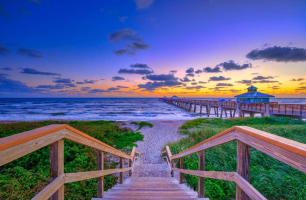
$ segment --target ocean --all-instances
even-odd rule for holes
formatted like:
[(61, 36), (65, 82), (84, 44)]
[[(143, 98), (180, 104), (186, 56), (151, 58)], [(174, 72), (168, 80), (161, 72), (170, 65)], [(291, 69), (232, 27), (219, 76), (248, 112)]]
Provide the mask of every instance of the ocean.
[[(119, 121), (136, 120), (140, 121), (155, 120), (188, 120), (207, 116), (205, 114), (193, 113), (189, 112), (186, 110), (160, 101), (156, 98), (2, 98), (0, 101), (0, 121), (25, 121), (48, 120), (114, 120)], [(306, 104), (306, 98), (274, 98), (269, 101), (284, 103)], [(206, 98), (200, 99), (205, 101)], [(216, 99), (207, 99), (210, 100), (218, 100)]]

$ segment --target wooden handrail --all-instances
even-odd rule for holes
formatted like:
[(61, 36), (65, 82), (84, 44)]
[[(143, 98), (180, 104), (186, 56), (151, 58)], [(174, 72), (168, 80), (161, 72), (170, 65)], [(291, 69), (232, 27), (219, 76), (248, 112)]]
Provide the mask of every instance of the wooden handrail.
[[(178, 171), (180, 175), (185, 174), (193, 175), (201, 177), (217, 179), (235, 182), (237, 186), (236, 199), (241, 200), (247, 200), (250, 198), (256, 200), (265, 200), (266, 198), (255, 189), (249, 182), (250, 146), (281, 161), (282, 162), (291, 166), (302, 172), (306, 173), (306, 144), (301, 143), (288, 139), (269, 133), (249, 127), (243, 126), (235, 126), (216, 135), (181, 152), (175, 155), (171, 156), (171, 151), (167, 145), (165, 151), (170, 158), (169, 160), (180, 159), (180, 169), (172, 167), (170, 171)], [(203, 154), (203, 150), (216, 146), (233, 141), (233, 140), (237, 140), (237, 172), (218, 172), (198, 170), (185, 170), (182, 165), (183, 157), (195, 153)], [(204, 183), (199, 181), (199, 190), (204, 187)], [(204, 169), (203, 163), (199, 163), (199, 168)]]
[[(131, 155), (129, 155), (114, 148), (66, 124), (55, 124), (20, 133), (0, 139), (0, 166), (10, 162), (21, 157), (48, 145), (50, 145), (50, 167), (52, 174), (50, 174), (51, 178), (51, 183), (34, 197), (35, 200), (42, 199), (48, 199), (56, 194), (56, 199), (63, 199), (64, 195), (64, 189), (63, 184), (73, 182), (95, 178), (99, 178), (100, 184), (98, 184), (98, 195), (99, 197), (103, 196), (103, 176), (120, 172), (119, 183), (122, 183), (122, 173), (126, 171), (130, 171), (129, 175), (131, 175), (133, 167), (131, 165), (134, 160), (136, 154), (140, 154), (139, 153), (134, 146), (132, 150)], [(64, 157), (63, 159), (64, 151), (64, 144), (63, 139), (67, 139), (86, 146), (96, 149), (102, 156), (98, 157), (98, 161), (102, 163), (98, 163), (98, 170), (94, 171), (73, 173), (64, 173)], [(120, 157), (120, 162), (121, 164), (119, 169), (115, 169), (103, 170), (103, 155), (103, 151)], [(122, 163), (123, 159), (129, 159), (129, 168), (123, 168)]]

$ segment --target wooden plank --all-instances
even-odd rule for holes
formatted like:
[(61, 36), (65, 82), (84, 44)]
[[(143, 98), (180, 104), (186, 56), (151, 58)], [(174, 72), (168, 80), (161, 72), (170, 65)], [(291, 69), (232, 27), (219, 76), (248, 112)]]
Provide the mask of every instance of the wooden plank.
[(87, 135), (83, 133), (84, 134), (76, 133), (75, 132), (70, 130), (66, 130), (65, 140), (66, 139), (67, 139), (83, 145), (91, 147), (99, 150), (105, 152), (121, 157), (128, 159), (132, 159), (132, 157), (131, 156), (124, 153), (98, 140), (94, 139), (91, 138), (93, 137), (87, 137)]
[[(180, 160), (180, 169), (183, 169), (183, 157), (181, 157)], [(179, 183), (182, 184), (183, 182), (183, 173), (180, 173), (180, 178)]]
[(60, 124), (53, 124), (55, 125), (50, 125), (43, 127), (42, 127), (28, 131), (6, 137), (0, 139), (0, 151), (4, 150), (23, 143), (30, 141), (35, 139), (49, 134), (55, 132), (59, 131), (65, 128), (66, 125)]
[(32, 140), (22, 143), (18, 144), (6, 149), (0, 151), (0, 166), (1, 166), (12, 161), (28, 154), (48, 145), (57, 141), (64, 138), (65, 132), (64, 130), (60, 130), (55, 132), (51, 134), (48, 134)]
[(35, 196), (32, 200), (45, 200), (50, 198), (55, 192), (59, 190), (59, 188), (63, 186), (65, 181), (65, 174), (62, 174), (54, 180), (45, 188)]
[(237, 131), (237, 139), (264, 153), (284, 163), (293, 167), (298, 170), (303, 172), (306, 173), (306, 157), (301, 156), (294, 153), (286, 150), (274, 145), (261, 140), (241, 132)]
[(186, 156), (200, 151), (203, 150), (219, 145), (236, 140), (236, 136), (234, 131), (234, 128), (231, 128), (208, 139), (198, 144), (193, 146), (186, 150), (181, 152), (181, 153), (174, 155), (170, 158), (174, 159)]
[(70, 173), (66, 173), (65, 179), (65, 183), (75, 182), (85, 180), (99, 177), (104, 176), (111, 174), (113, 174), (128, 171), (132, 169), (130, 168), (125, 168), (121, 169), (116, 169), (102, 170), (94, 171), (84, 172)]
[[(102, 176), (97, 178), (97, 197), (101, 197), (102, 198), (104, 194), (104, 176)], [(99, 150), (97, 150), (97, 170), (104, 170), (104, 152), (103, 152)]]
[(179, 171), (178, 172), (186, 174), (193, 175), (200, 177), (216, 179), (228, 181), (230, 181), (234, 182), (235, 180), (234, 173), (236, 172), (225, 172), (207, 171), (189, 170), (175, 168), (171, 168), (175, 171)]
[(239, 131), (256, 138), (264, 141), (268, 143), (272, 144), (281, 148), (292, 152), (301, 156), (306, 157), (306, 144), (301, 143), (296, 141), (281, 137), (274, 134), (269, 133), (249, 127), (245, 126), (235, 126), (235, 130)]
[(247, 181), (237, 173), (234, 173), (235, 181), (238, 186), (253, 200), (268, 200), (260, 193)]
[[(50, 145), (50, 180), (51, 182), (63, 174), (64, 174), (64, 140), (62, 139), (58, 141), (51, 144)], [(57, 191), (51, 196), (50, 200), (64, 200), (64, 185), (60, 187), (58, 191)]]
[(171, 156), (172, 158), (172, 154), (170, 149), (169, 146), (166, 146), (166, 150), (167, 154), (168, 157), (170, 162), (172, 161)]
[[(238, 140), (237, 143), (237, 172), (245, 181), (249, 182), (250, 170), (250, 146)], [(238, 184), (236, 186), (236, 200), (249, 200), (249, 198), (247, 194), (242, 190)]]
[[(119, 184), (123, 184), (123, 172), (120, 172), (119, 175)], [(124, 168), (123, 167), (123, 159), (124, 158), (120, 157), (120, 169)]]
[[(199, 171), (204, 171), (205, 169), (205, 150), (201, 151), (198, 152), (199, 160)], [(198, 182), (198, 197), (200, 198), (204, 198), (204, 177), (199, 177)]]

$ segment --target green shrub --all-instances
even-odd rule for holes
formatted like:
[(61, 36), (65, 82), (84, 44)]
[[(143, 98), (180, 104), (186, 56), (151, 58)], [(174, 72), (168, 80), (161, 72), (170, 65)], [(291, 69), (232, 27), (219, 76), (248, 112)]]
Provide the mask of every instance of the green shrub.
[(131, 122), (131, 124), (134, 124), (139, 126), (137, 130), (140, 130), (142, 127), (147, 126), (151, 128), (153, 128), (153, 125), (150, 123), (146, 122), (142, 121), (144, 122)]

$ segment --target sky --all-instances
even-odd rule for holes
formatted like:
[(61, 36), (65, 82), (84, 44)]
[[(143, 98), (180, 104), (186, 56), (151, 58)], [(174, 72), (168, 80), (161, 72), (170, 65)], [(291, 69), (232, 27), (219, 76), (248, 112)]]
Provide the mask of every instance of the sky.
[(246, 92), (246, 88), (253, 84), (261, 92), (270, 94), (280, 98), (306, 98), (306, 0), (128, 0), (0, 0), (0, 98), (21, 97), (156, 97), (170, 96), (211, 98), (230, 97)]

